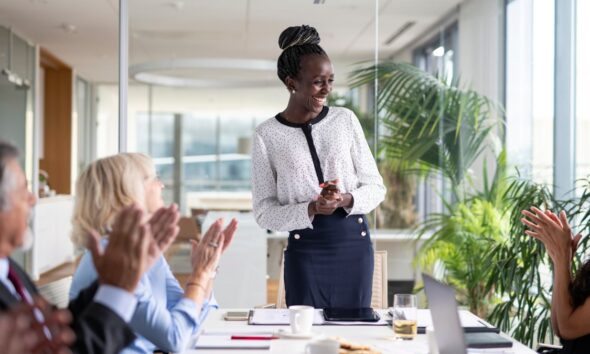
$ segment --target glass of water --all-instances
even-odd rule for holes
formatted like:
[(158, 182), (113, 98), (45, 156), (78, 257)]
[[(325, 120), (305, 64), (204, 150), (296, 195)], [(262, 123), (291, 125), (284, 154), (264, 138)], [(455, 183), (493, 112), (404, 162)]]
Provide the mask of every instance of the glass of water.
[(412, 294), (394, 294), (394, 300), (392, 318), (392, 326), (395, 337), (399, 339), (407, 340), (411, 340), (415, 338), (417, 334), (417, 303), (416, 296)]

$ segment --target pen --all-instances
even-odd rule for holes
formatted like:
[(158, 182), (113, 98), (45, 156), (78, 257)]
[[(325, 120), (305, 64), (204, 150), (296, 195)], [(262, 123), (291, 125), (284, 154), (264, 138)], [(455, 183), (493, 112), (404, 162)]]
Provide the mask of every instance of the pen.
[(275, 336), (246, 336), (238, 335), (234, 335), (230, 337), (233, 340), (270, 340), (279, 339), (279, 337)]

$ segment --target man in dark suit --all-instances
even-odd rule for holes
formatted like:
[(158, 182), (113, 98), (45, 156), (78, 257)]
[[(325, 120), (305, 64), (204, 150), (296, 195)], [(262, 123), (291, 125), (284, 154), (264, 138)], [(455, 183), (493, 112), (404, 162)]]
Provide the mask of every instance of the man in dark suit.
[[(72, 315), (71, 328), (76, 338), (64, 328), (63, 324), (68, 321), (67, 314), (50, 312), (47, 306), (39, 306), (36, 300), (38, 292), (30, 278), (10, 257), (13, 251), (22, 246), (27, 235), (29, 213), (37, 200), (28, 189), (25, 176), (18, 162), (18, 151), (11, 145), (0, 141), (0, 311), (7, 311), (20, 304), (31, 309), (29, 317), (31, 328), (35, 329), (39, 339), (33, 349), (23, 351), (23, 353), (63, 353), (67, 346), (75, 353), (117, 353), (131, 342), (135, 337), (127, 324), (132, 316), (137, 302), (133, 292), (143, 274), (149, 265), (150, 252), (155, 245), (148, 225), (143, 223), (143, 212), (135, 206), (127, 208), (120, 213), (113, 226), (112, 234), (117, 234), (102, 253), (99, 249), (97, 239), (89, 245), (94, 255), (95, 264), (99, 277), (98, 281), (81, 293), (79, 297), (69, 304), (69, 310)], [(4, 343), (0, 343), (1, 350)]]

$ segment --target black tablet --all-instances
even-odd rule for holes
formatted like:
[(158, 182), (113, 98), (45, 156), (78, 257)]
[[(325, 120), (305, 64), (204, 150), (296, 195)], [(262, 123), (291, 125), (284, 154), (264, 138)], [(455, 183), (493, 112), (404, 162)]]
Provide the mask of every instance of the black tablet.
[(487, 333), (465, 333), (465, 336), (468, 348), (508, 348), (513, 346), (513, 342), (511, 340), (507, 339), (496, 333), (489, 332)]
[(377, 322), (380, 318), (378, 314), (371, 308), (357, 308), (353, 309), (337, 308), (327, 308), (323, 310), (323, 314), (326, 321), (349, 321), (354, 322), (358, 321), (365, 322)]

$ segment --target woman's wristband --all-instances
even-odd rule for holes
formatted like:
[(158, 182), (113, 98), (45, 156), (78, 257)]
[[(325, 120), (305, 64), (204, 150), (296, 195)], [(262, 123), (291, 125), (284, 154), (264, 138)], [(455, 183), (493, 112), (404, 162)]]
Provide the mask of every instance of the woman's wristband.
[(187, 284), (191, 283), (202, 284), (207, 284), (210, 279), (206, 274), (206, 272), (201, 272), (197, 274), (195, 274), (193, 273), (188, 279)]

